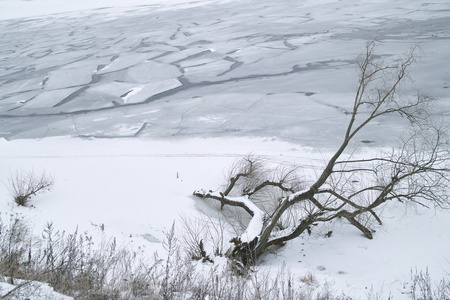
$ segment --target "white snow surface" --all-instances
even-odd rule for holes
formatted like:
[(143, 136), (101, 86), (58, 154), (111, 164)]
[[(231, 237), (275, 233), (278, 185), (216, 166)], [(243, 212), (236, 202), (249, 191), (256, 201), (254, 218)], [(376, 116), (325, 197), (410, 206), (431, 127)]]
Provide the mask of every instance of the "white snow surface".
[[(0, 216), (6, 220), (11, 213), (21, 216), (32, 226), (36, 234), (40, 234), (46, 222), (52, 221), (55, 227), (67, 232), (86, 231), (100, 239), (102, 235), (99, 228), (103, 224), (107, 235), (116, 237), (119, 243), (143, 247), (149, 253), (164, 251), (161, 242), (173, 223), (181, 224), (181, 217), (199, 215), (199, 207), (205, 207), (204, 200), (191, 197), (193, 191), (200, 187), (219, 187), (223, 182), (224, 171), (238, 158), (253, 153), (274, 162), (300, 165), (311, 171), (323, 164), (329, 153), (318, 153), (316, 149), (303, 147), (274, 139), (229, 138), (185, 139), (152, 141), (145, 139), (120, 139), (83, 140), (64, 137), (39, 140), (0, 140), (0, 176), (6, 183), (0, 186)], [(450, 240), (450, 216), (448, 212), (418, 207), (414, 208), (393, 203), (381, 214), (385, 225), (378, 227), (373, 240), (366, 240), (356, 228), (337, 221), (320, 229), (314, 230), (313, 236), (304, 236), (288, 243), (275, 254), (268, 254), (260, 268), (275, 270), (286, 264), (297, 279), (312, 272), (321, 283), (330, 282), (337, 293), (344, 292), (353, 297), (364, 297), (371, 287), (401, 299), (407, 290), (411, 270), (428, 270), (433, 277), (439, 279), (448, 276)], [(30, 207), (18, 207), (11, 201), (6, 185), (12, 171), (32, 169), (36, 172), (44, 171), (54, 176), (55, 184), (52, 190), (32, 198)], [(328, 230), (334, 231), (330, 239), (323, 237)]]
[[(236, 159), (252, 153), (274, 162), (301, 165), (307, 173), (317, 171), (341, 139), (355, 89), (355, 59), (368, 39), (376, 38), (382, 42), (379, 54), (389, 59), (415, 45), (422, 48), (422, 59), (412, 70), (413, 86), (438, 99), (433, 117), (449, 120), (450, 102), (450, 42), (450, 3), (445, 0), (432, 1), (386, 0), (371, 1), (219, 0), (129, 0), (78, 0), (0, 0), (0, 138), (0, 215), (6, 219), (11, 213), (23, 216), (38, 235), (49, 220), (59, 229), (73, 232), (77, 228), (100, 237), (99, 226), (103, 223), (106, 232), (123, 243), (144, 247), (150, 252), (163, 250), (161, 242), (175, 220), (178, 225), (182, 216), (197, 215), (204, 202), (191, 196), (193, 190), (219, 188), (224, 178), (223, 174)], [(367, 240), (354, 228), (338, 221), (307, 236), (290, 242), (275, 254), (269, 254), (260, 268), (274, 270), (286, 263), (296, 279), (312, 272), (322, 282), (331, 282), (335, 291), (361, 298), (371, 289), (404, 300), (411, 270), (428, 270), (434, 279), (447, 278), (450, 271), (450, 217), (448, 212), (418, 207), (414, 208), (395, 204), (381, 214), (385, 223), (377, 229), (373, 240)], [(16, 170), (52, 173), (56, 181), (52, 191), (33, 197), (30, 208), (16, 207), (7, 190), (8, 179)], [(355, 146), (364, 147), (362, 152), (391, 146), (397, 135), (409, 126), (401, 118), (387, 117), (368, 127), (366, 133), (356, 138)], [(334, 231), (330, 238), (323, 237), (328, 230)]]
[[(53, 288), (46, 284), (34, 281), (25, 283), (21, 288), (13, 292), (7, 299), (19, 300), (24, 299), (30, 299), (28, 298), (31, 294), (34, 297), (31, 299), (44, 300), (70, 300), (74, 298), (57, 293), (53, 289)], [(5, 295), (13, 290), (17, 286), (9, 284), (5, 282), (0, 282), (0, 295)], [(21, 280), (16, 280), (16, 284), (22, 284), (25, 282)]]

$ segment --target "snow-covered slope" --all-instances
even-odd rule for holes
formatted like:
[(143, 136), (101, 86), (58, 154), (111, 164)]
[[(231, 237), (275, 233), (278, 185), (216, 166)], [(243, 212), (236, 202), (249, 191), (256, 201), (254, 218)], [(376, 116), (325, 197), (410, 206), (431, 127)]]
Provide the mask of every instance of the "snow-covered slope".
[[(17, 207), (10, 198), (6, 185), (0, 185), (0, 209), (2, 220), (7, 220), (10, 214), (22, 216), (27, 223), (33, 227), (35, 234), (40, 235), (47, 221), (53, 221), (55, 227), (66, 232), (87, 231), (99, 240), (104, 232), (98, 228), (103, 227), (107, 236), (115, 236), (120, 244), (131, 244), (146, 249), (150, 254), (154, 251), (164, 252), (161, 242), (174, 221), (181, 226), (181, 218), (198, 216), (200, 209), (205, 211), (206, 203), (191, 196), (193, 191), (200, 188), (219, 188), (223, 181), (224, 173), (236, 159), (252, 153), (274, 162), (301, 165), (304, 172), (312, 172), (321, 166), (329, 153), (271, 139), (232, 138), (182, 139), (171, 141), (151, 141), (144, 139), (98, 140), (82, 140), (63, 137), (38, 140), (0, 140), (0, 176), (6, 184), (13, 171), (24, 170), (45, 171), (56, 179), (52, 191), (38, 195), (30, 202), (31, 208)], [(289, 243), (275, 254), (269, 254), (260, 268), (276, 270), (286, 264), (297, 280), (311, 272), (321, 284), (328, 282), (338, 294), (345, 291), (349, 296), (362, 297), (373, 287), (374, 291), (392, 292), (396, 300), (409, 290), (410, 270), (424, 271), (428, 269), (433, 278), (439, 279), (447, 275), (450, 268), (449, 260), (450, 238), (448, 231), (450, 224), (450, 212), (393, 204), (381, 214), (385, 225), (378, 227), (373, 240), (366, 240), (356, 228), (339, 221), (316, 230), (312, 236), (305, 236)], [(330, 238), (324, 236), (330, 230), (334, 231)]]

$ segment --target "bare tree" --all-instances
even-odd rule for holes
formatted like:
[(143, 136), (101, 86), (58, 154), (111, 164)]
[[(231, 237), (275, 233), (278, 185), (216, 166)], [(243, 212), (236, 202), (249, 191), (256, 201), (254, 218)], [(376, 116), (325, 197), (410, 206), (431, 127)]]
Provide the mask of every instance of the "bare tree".
[[(362, 232), (367, 238), (372, 239), (373, 232), (368, 225), (372, 222), (383, 224), (377, 210), (385, 203), (392, 200), (444, 207), (449, 205), (448, 195), (449, 177), (449, 155), (446, 128), (435, 124), (429, 114), (433, 98), (418, 94), (414, 97), (406, 97), (401, 91), (401, 85), (408, 77), (408, 69), (416, 60), (417, 49), (413, 48), (406, 56), (391, 63), (387, 63), (375, 55), (376, 42), (372, 41), (366, 44), (365, 50), (358, 59), (359, 83), (353, 103), (353, 107), (343, 140), (337, 150), (326, 163), (322, 171), (314, 178), (300, 180), (294, 169), (278, 168), (273, 171), (265, 169), (260, 159), (252, 157), (244, 158), (233, 168), (223, 192), (195, 191), (194, 196), (215, 200), (221, 203), (221, 209), (225, 206), (240, 207), (251, 216), (250, 221), (242, 234), (233, 239), (227, 256), (245, 265), (250, 264), (271, 246), (282, 245), (306, 232), (310, 233), (313, 226), (321, 222), (328, 222), (337, 218), (343, 218)], [(380, 117), (393, 114), (397, 114), (408, 119), (412, 130), (399, 139), (399, 144), (389, 152), (378, 151), (373, 157), (358, 158), (344, 154), (351, 148), (350, 143), (358, 133), (364, 130), (369, 124)]]

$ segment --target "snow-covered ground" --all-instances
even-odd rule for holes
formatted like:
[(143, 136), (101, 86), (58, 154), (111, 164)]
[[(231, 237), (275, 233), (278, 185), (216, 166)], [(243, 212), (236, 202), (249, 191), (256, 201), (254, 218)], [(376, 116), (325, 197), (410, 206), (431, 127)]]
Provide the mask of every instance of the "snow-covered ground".
[[(12, 296), (8, 299), (28, 299), (29, 295), (33, 295), (33, 299), (48, 300), (71, 300), (74, 298), (62, 295), (54, 291), (49, 285), (35, 281), (31, 282), (17, 281), (16, 285), (12, 285), (5, 282), (0, 282), (0, 292), (2, 296), (13, 291), (16, 287), (17, 289), (14, 294), (14, 298)], [(21, 284), (24, 284), (19, 288), (17, 288)]]
[[(71, 232), (77, 228), (96, 234), (103, 223), (108, 234), (148, 249), (162, 251), (161, 242), (165, 231), (182, 216), (198, 214), (202, 203), (190, 196), (196, 188), (219, 188), (223, 181), (223, 174), (234, 159), (253, 153), (274, 161), (301, 165), (307, 170), (319, 166), (341, 139), (356, 84), (355, 59), (368, 39), (376, 38), (383, 42), (378, 54), (390, 58), (417, 44), (422, 48), (422, 58), (412, 71), (413, 86), (439, 99), (434, 115), (449, 120), (450, 4), (446, 1), (292, 1), (215, 0), (183, 1), (102, 1), (0, 0), (0, 84), (0, 169), (0, 178), (5, 184), (16, 170), (46, 171), (55, 177), (53, 191), (33, 197), (31, 208), (15, 207), (5, 185), (0, 185), (0, 212), (3, 219), (13, 213), (22, 214), (38, 233), (47, 221), (53, 221), (58, 228)], [(298, 278), (310, 272), (322, 281), (334, 283), (334, 290), (362, 298), (372, 286), (402, 300), (411, 269), (428, 270), (437, 280), (450, 273), (450, 216), (445, 212), (396, 206), (383, 213), (385, 223), (370, 241), (345, 224), (335, 223), (331, 239), (318, 233), (292, 242), (268, 259), (263, 268), (279, 268), (285, 262)], [(358, 138), (355, 146), (387, 147), (407, 125), (401, 118), (389, 117), (372, 126)]]
[[(170, 141), (150, 141), (146, 139), (120, 139), (82, 140), (62, 137), (39, 140), (0, 140), (0, 176), (6, 183), (14, 170), (34, 170), (37, 174), (44, 171), (56, 178), (54, 188), (50, 192), (39, 194), (31, 200), (31, 208), (17, 207), (8, 195), (7, 185), (0, 185), (1, 200), (0, 205), (1, 217), (6, 221), (11, 213), (21, 216), (39, 235), (48, 221), (53, 221), (55, 227), (67, 232), (86, 231), (98, 238), (103, 237), (102, 224), (107, 235), (115, 236), (121, 244), (132, 244), (143, 247), (146, 251), (163, 253), (161, 242), (174, 221), (181, 226), (183, 217), (198, 216), (200, 210), (205, 211), (205, 202), (190, 196), (194, 190), (200, 188), (218, 188), (223, 182), (224, 173), (236, 159), (252, 153), (275, 162), (300, 165), (306, 173), (322, 166), (328, 153), (272, 139), (233, 138), (181, 139)], [(381, 214), (385, 225), (378, 228), (373, 240), (366, 240), (356, 228), (337, 222), (314, 232), (312, 236), (306, 236), (289, 243), (275, 254), (269, 254), (260, 268), (277, 270), (285, 263), (298, 279), (309, 273), (313, 273), (320, 283), (329, 282), (337, 292), (345, 291), (348, 295), (362, 297), (373, 287), (375, 291), (392, 292), (396, 300), (409, 289), (410, 270), (429, 270), (430, 274), (437, 279), (448, 275), (450, 267), (449, 255), (450, 243), (450, 213), (418, 207), (414, 208), (394, 203)], [(334, 231), (330, 238), (323, 237), (328, 230)]]

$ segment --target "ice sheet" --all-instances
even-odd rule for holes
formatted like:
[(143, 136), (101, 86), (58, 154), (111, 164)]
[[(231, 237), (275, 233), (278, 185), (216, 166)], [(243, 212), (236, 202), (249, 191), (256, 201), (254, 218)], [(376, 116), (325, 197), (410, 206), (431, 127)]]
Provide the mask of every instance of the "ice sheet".
[[(20, 19), (11, 18), (0, 22), (0, 39), (9, 43), (0, 43), (0, 113), (3, 137), (10, 139), (63, 135), (122, 136), (121, 128), (134, 128), (130, 131), (142, 137), (239, 135), (254, 136), (272, 136), (316, 146), (331, 146), (340, 141), (357, 82), (355, 60), (368, 39), (376, 38), (383, 42), (378, 54), (388, 59), (405, 51), (413, 45), (419, 45), (423, 51), (422, 59), (412, 70), (415, 88), (439, 99), (436, 114), (448, 119), (450, 107), (450, 98), (448, 66), (450, 49), (450, 18), (446, 12), (450, 7), (445, 1), (430, 3), (419, 1), (316, 1), (219, 1), (215, 0), (176, 5), (172, 2), (125, 8), (107, 8)], [(390, 143), (408, 123), (393, 116), (382, 120), (358, 137), (358, 141), (368, 141), (377, 146)], [(10, 2), (4, 0), (0, 6), (6, 7)], [(106, 122), (92, 122), (106, 117)], [(141, 114), (147, 111), (155, 111), (151, 114)]]

